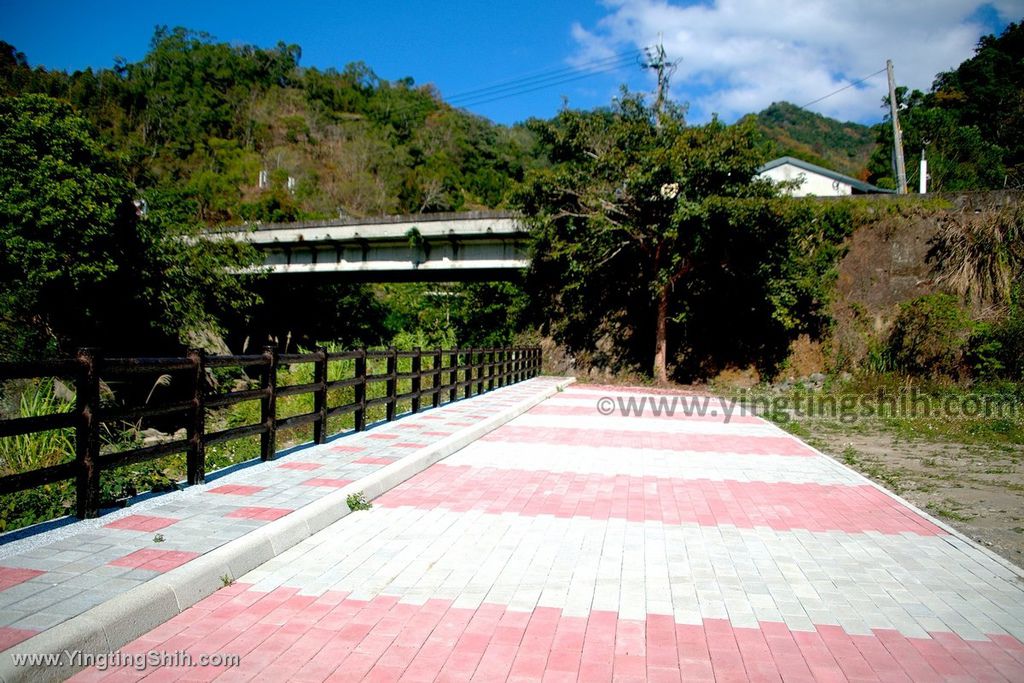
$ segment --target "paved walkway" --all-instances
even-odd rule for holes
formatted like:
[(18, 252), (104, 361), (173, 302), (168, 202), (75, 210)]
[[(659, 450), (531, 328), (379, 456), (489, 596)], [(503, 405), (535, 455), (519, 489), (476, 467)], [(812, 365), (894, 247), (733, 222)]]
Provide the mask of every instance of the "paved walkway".
[(538, 378), (387, 423), (365, 432), (336, 438), (324, 445), (287, 451), (275, 461), (254, 464), (222, 476), (213, 475), (207, 484), (152, 498), (94, 520), (84, 521), (0, 545), (0, 651), (95, 607), (199, 556), (251, 532), (436, 441), (472, 427), (476, 422), (552, 386), (552, 378)]
[(597, 399), (631, 394), (575, 385), (380, 497), (371, 510), (349, 515), (130, 644), (125, 653), (186, 650), (196, 660), (205, 653), (241, 655), (240, 667), (85, 670), (75, 680), (329, 680), (706, 681), (715, 680), (857, 681), (1024, 680), (1024, 591), (1017, 571), (772, 425), (752, 417), (627, 417), (598, 415)]

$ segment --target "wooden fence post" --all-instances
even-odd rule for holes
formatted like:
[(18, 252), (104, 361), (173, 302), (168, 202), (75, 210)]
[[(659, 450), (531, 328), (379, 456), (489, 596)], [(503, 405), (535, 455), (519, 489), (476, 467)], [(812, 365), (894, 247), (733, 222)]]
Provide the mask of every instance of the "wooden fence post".
[(396, 409), (397, 380), (396, 376), (397, 372), (397, 350), (394, 346), (388, 348), (387, 365), (386, 372), (388, 376), (386, 382), (387, 396), (388, 400), (386, 403), (386, 420), (390, 422), (394, 420)]
[(464, 385), (463, 394), (464, 398), (470, 398), (472, 394), (473, 364), (473, 349), (472, 348), (464, 350), (465, 360), (465, 364), (463, 367), (463, 377)]
[(433, 393), (431, 402), (433, 407), (438, 407), (440, 404), (440, 395), (441, 377), (443, 366), (443, 361), (442, 350), (439, 348), (433, 352), (433, 367), (434, 371), (432, 382)]
[(276, 452), (276, 387), (278, 356), (276, 346), (265, 346), (263, 350), (264, 364), (262, 370), (261, 387), (265, 393), (261, 399), (261, 422), (266, 429), (261, 435), (261, 460), (266, 461), (272, 460)]
[(354, 385), (354, 393), (353, 400), (358, 406), (354, 413), (354, 430), (357, 432), (365, 430), (366, 422), (366, 382), (367, 368), (366, 349), (364, 348), (359, 350), (359, 355), (356, 356), (355, 361), (354, 376), (357, 381)]
[(450, 370), (449, 374), (450, 378), (449, 398), (449, 402), (453, 402), (457, 400), (458, 366), (459, 348), (454, 348), (450, 354)]
[(475, 349), (476, 359), (476, 382), (477, 386), (476, 391), (478, 395), (484, 392), (484, 379), (485, 357), (484, 349), (477, 348), (479, 349)]
[(494, 390), (494, 373), (495, 349), (491, 347), (487, 349), (486, 355), (487, 359), (486, 366), (487, 388), (488, 392)]
[(76, 380), (76, 411), (78, 420), (76, 427), (76, 512), (80, 519), (94, 518), (98, 516), (100, 500), (99, 424), (96, 418), (100, 403), (99, 386), (99, 368), (102, 358), (100, 350), (92, 348), (81, 348), (76, 352), (80, 367)]
[(414, 414), (419, 412), (421, 404), (421, 351), (420, 347), (413, 347), (412, 367), (411, 390), (413, 394), (411, 401), (411, 409)]
[(192, 380), (193, 393), (192, 403), (187, 430), (188, 449), (186, 457), (187, 483), (193, 485), (205, 483), (205, 395), (206, 385), (205, 350), (193, 348), (187, 351), (187, 355), (195, 365)]
[(321, 384), (314, 394), (314, 411), (320, 415), (313, 424), (313, 439), (316, 444), (324, 444), (327, 436), (327, 426), (328, 392), (327, 388), (328, 372), (328, 352), (326, 346), (319, 346), (316, 351), (322, 357), (315, 362), (314, 369), (314, 382)]

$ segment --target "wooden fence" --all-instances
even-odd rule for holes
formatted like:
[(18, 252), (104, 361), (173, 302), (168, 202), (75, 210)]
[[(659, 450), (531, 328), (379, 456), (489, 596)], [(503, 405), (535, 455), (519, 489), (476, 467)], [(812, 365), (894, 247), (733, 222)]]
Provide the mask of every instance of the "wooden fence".
[[(7, 494), (55, 482), (74, 479), (78, 518), (92, 518), (100, 511), (100, 472), (185, 452), (188, 484), (203, 483), (206, 475), (206, 446), (260, 434), (260, 459), (272, 460), (276, 450), (277, 430), (312, 423), (315, 443), (325, 443), (328, 418), (353, 413), (355, 431), (365, 430), (368, 408), (384, 405), (386, 421), (394, 420), (399, 402), (410, 401), (412, 412), (488, 391), (536, 376), (541, 368), (541, 349), (517, 347), (398, 351), (394, 349), (329, 352), (323, 347), (306, 354), (282, 354), (267, 346), (260, 355), (208, 355), (199, 350), (190, 350), (185, 357), (136, 357), (104, 358), (98, 349), (81, 348), (74, 358), (40, 362), (0, 363), (0, 380), (58, 377), (74, 382), (76, 400), (73, 410), (57, 414), (0, 420), (0, 438), (61, 429), (74, 429), (76, 454), (72, 461), (0, 478), (0, 494)], [(100, 405), (101, 378), (157, 374), (177, 373), (188, 377), (189, 398), (159, 405), (109, 408)], [(178, 416), (187, 438), (100, 455), (100, 428), (106, 424)], [(260, 422), (212, 432), (206, 431), (206, 411), (256, 399), (260, 402)], [(207, 380), (207, 368), (258, 368), (259, 388), (215, 393)], [(314, 382), (279, 387), (277, 377), (279, 365), (314, 363)], [(313, 394), (313, 412), (278, 418), (277, 398)], [(352, 377), (328, 381), (329, 362), (354, 360)], [(329, 406), (329, 391), (352, 386), (353, 401), (341, 405)], [(368, 375), (368, 360), (385, 359), (386, 371)], [(384, 384), (384, 395), (368, 399), (368, 386)], [(411, 358), (410, 372), (398, 372), (399, 358)], [(398, 394), (399, 381), (409, 380), (411, 391)]]

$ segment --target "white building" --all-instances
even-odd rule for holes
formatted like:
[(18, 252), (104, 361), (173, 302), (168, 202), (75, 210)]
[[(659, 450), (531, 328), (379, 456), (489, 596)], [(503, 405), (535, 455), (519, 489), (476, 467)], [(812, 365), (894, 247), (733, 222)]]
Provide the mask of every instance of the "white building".
[(844, 196), (854, 194), (890, 193), (894, 191), (882, 189), (865, 182), (793, 157), (785, 156), (769, 162), (758, 169), (758, 177), (767, 178), (775, 182), (801, 180), (799, 189), (790, 190), (789, 194), (796, 197), (811, 196)]

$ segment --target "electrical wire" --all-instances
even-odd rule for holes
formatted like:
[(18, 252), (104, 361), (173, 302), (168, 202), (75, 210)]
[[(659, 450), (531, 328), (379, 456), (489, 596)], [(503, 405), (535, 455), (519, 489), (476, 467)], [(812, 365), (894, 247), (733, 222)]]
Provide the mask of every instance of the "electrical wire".
[(523, 87), (531, 87), (540, 83), (577, 75), (582, 71), (591, 70), (603, 70), (614, 67), (624, 66), (638, 57), (641, 51), (637, 49), (631, 51), (596, 60), (582, 65), (565, 67), (548, 71), (542, 71), (534, 74), (498, 82), (491, 85), (473, 89), (452, 95), (446, 98), (449, 103), (486, 97), (498, 92), (513, 90)]
[(864, 82), (865, 81), (886, 71), (886, 67), (876, 72), (851, 83), (828, 94), (818, 98), (799, 107), (801, 109), (805, 109), (807, 107), (822, 101), (832, 96)]
[(450, 105), (459, 108), (475, 106), (525, 94), (536, 91), (592, 77), (617, 71), (629, 62), (625, 63), (617, 63), (606, 68), (589, 71), (566, 76), (556, 80), (536, 84), (531, 87), (522, 87), (511, 92), (489, 96), (484, 95), (477, 98), (472, 98), (453, 102), (449, 100)]

